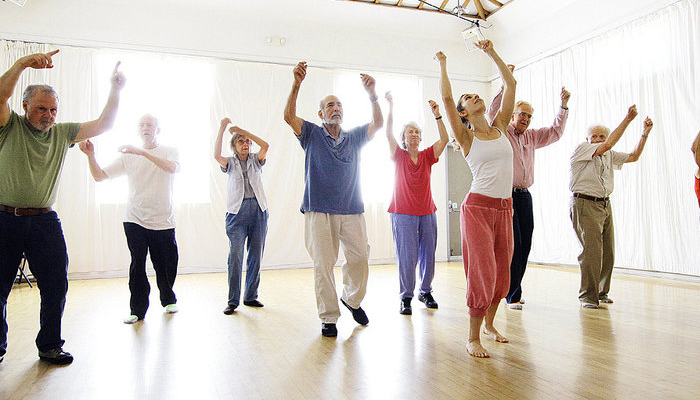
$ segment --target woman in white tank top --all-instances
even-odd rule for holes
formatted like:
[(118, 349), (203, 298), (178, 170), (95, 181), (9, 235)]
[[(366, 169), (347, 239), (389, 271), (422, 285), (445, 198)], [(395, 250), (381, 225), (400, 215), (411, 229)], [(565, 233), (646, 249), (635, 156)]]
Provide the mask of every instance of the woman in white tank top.
[(512, 194), (513, 157), (512, 148), (507, 137), (507, 126), (513, 112), (516, 82), (511, 72), (495, 51), (490, 40), (484, 40), (475, 44), (496, 63), (504, 85), (504, 92), (501, 109), (491, 125), (485, 119), (486, 104), (477, 94), (463, 94), (455, 105), (447, 74), (446, 57), (441, 51), (435, 55), (441, 67), (440, 86), (446, 113), (455, 137), (470, 168), (474, 178), (470, 192), (464, 201), (461, 212), (462, 251), (467, 282), (467, 302), (470, 318), (469, 338), (466, 348), (470, 355), (481, 358), (491, 357), (479, 340), (483, 322), (483, 333), (497, 342), (505, 343), (509, 341), (492, 326), (500, 301), (508, 292), (510, 280), (510, 262), (513, 254), (512, 205)]

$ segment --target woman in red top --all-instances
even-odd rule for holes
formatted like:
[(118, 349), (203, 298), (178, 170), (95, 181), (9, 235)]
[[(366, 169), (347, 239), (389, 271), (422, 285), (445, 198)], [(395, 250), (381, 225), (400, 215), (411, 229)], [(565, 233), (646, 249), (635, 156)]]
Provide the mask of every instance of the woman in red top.
[(414, 121), (407, 123), (402, 130), (400, 148), (393, 134), (393, 99), (388, 91), (385, 96), (390, 105), (386, 130), (391, 156), (395, 164), (395, 185), (392, 201), (388, 211), (391, 213), (392, 230), (399, 273), (401, 306), (399, 314), (412, 315), (411, 301), (414, 295), (416, 263), (419, 265), (420, 282), (419, 299), (429, 308), (437, 309), (438, 305), (432, 296), (432, 282), (434, 274), (437, 233), (436, 208), (432, 198), (430, 183), (431, 168), (437, 161), (448, 142), (449, 138), (437, 105), (432, 99), (429, 103), (436, 120), (440, 137), (432, 146), (421, 151), (417, 150), (422, 139), (421, 130)]

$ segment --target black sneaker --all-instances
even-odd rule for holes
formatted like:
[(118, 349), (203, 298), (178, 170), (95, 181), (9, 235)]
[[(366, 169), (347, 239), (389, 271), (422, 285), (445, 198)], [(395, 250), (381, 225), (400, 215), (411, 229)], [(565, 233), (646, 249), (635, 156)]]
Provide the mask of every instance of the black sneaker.
[(40, 359), (56, 365), (63, 365), (72, 363), (74, 359), (71, 354), (62, 350), (62, 348), (55, 348), (49, 350), (45, 352), (39, 351), (39, 357)]
[(234, 313), (237, 306), (227, 305), (227, 306), (223, 312), (226, 315), (230, 315)]
[(405, 298), (401, 300), (400, 313), (402, 315), (412, 315), (412, 309), (411, 304), (412, 298)]
[(257, 300), (245, 301), (243, 302), (245, 306), (254, 307), (264, 307), (263, 303), (262, 303), (256, 299)]
[(361, 325), (367, 325), (369, 321), (367, 316), (363, 309), (359, 307), (355, 309), (351, 307), (341, 298), (340, 300), (343, 305), (344, 305), (350, 310), (355, 321)]
[(418, 297), (419, 301), (425, 303), (426, 307), (430, 309), (436, 309), (438, 308), (438, 304), (433, 298), (431, 293), (428, 293), (424, 294), (420, 294)]
[(323, 323), (322, 326), (321, 332), (323, 337), (337, 337), (337, 331), (336, 324), (334, 323)]

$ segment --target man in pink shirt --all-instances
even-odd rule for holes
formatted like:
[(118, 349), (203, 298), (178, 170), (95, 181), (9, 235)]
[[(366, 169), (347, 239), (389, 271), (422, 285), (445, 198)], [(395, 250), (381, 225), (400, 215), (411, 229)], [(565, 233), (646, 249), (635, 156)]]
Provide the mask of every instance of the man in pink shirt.
[[(524, 101), (517, 101), (508, 129), (508, 137), (513, 149), (513, 209), (514, 251), (510, 269), (510, 287), (506, 300), (509, 308), (521, 310), (523, 302), (521, 298), (522, 291), (521, 286), (530, 250), (534, 225), (533, 216), (532, 197), (528, 190), (534, 180), (534, 153), (536, 149), (546, 146), (559, 140), (563, 133), (568, 115), (568, 101), (571, 94), (562, 86), (561, 95), (561, 106), (552, 126), (538, 129), (528, 129), (534, 110), (530, 104)], [(500, 107), (503, 89), (494, 98), (487, 113), (487, 121), (493, 121)], [(512, 71), (514, 66), (509, 65)]]

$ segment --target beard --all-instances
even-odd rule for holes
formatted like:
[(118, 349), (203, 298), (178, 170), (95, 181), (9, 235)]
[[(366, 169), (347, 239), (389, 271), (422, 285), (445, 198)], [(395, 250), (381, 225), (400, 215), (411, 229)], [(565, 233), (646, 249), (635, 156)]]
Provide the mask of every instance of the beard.
[(42, 119), (37, 123), (35, 123), (30, 120), (26, 118), (25, 117), (26, 122), (34, 129), (42, 133), (45, 133), (49, 131), (53, 125), (54, 124), (52, 120), (48, 119)]
[[(338, 125), (342, 124), (342, 115), (338, 113), (334, 113), (329, 117), (325, 117), (324, 115), (323, 121), (325, 124), (334, 125)], [(333, 117), (339, 117), (337, 118), (333, 119), (335, 118)]]

